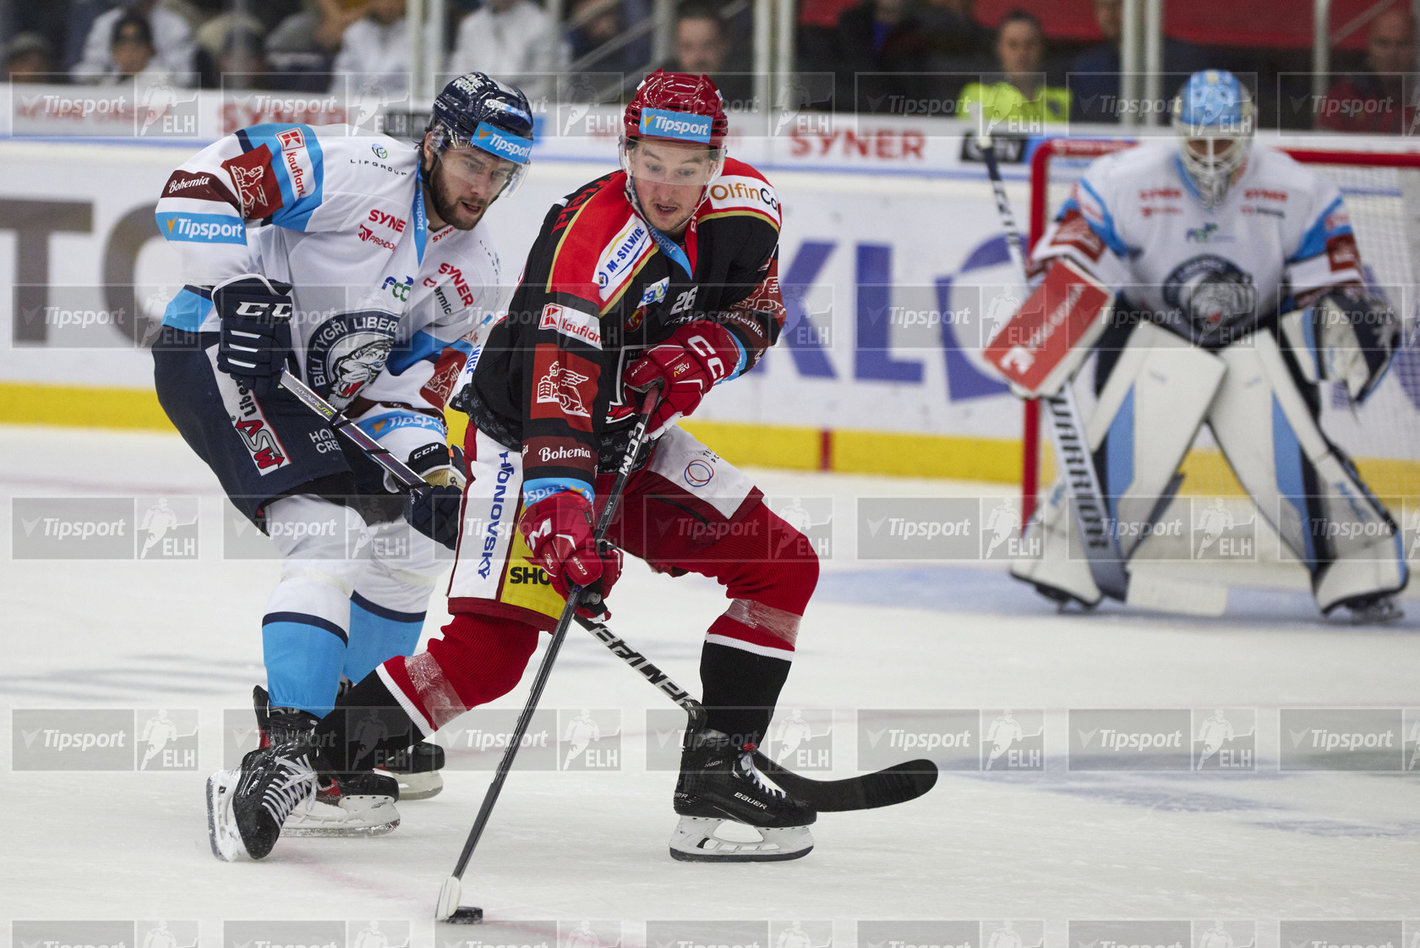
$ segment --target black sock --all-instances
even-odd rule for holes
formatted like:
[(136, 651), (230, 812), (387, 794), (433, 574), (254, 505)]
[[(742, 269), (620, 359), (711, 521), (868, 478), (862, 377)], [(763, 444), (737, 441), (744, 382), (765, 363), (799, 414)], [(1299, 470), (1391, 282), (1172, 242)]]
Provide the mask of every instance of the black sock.
[(390, 759), (421, 739), (422, 734), (376, 673), (372, 672), (338, 698), (335, 707), (316, 726), (314, 737), (315, 751), (312, 756), (313, 767), (323, 773), (339, 773), (366, 770), (385, 765)]
[(763, 656), (719, 644), (707, 643), (703, 647), (700, 673), (703, 691), (703, 703), (707, 710), (706, 727), (729, 735), (738, 746), (750, 743), (759, 744), (763, 739), (791, 665), (791, 661)]

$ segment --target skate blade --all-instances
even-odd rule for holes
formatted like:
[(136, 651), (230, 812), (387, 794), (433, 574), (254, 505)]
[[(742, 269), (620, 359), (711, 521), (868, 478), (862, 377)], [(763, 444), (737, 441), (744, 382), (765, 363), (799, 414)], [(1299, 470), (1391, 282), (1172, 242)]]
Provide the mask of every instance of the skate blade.
[(429, 772), (425, 773), (390, 771), (378, 767), (377, 772), (387, 774), (398, 781), (399, 789), (399, 801), (407, 801), (428, 799), (440, 794), (445, 784), (439, 772)]
[(700, 817), (682, 816), (672, 836), (669, 849), (673, 860), (692, 862), (760, 862), (793, 860), (807, 855), (813, 848), (812, 836), (807, 826), (771, 828), (750, 826), (737, 821)]
[(386, 835), (398, 827), (400, 818), (392, 800), (387, 797), (348, 796), (342, 798), (338, 806), (313, 799), (291, 812), (282, 828), (282, 836), (317, 838), (340, 837), (370, 837)]
[(219, 860), (230, 862), (249, 858), (236, 827), (231, 811), (231, 790), (241, 775), (239, 770), (224, 770), (213, 774), (207, 779), (206, 787), (209, 842), (214, 856)]

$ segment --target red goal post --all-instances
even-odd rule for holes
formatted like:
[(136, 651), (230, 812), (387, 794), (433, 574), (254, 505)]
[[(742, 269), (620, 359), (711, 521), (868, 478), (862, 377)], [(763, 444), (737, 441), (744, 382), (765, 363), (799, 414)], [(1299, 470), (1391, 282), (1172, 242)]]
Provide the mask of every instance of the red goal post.
[[(1337, 180), (1346, 201), (1364, 264), (1380, 285), (1406, 288), (1413, 298), (1391, 300), (1404, 323), (1398, 347), (1408, 347), (1407, 360), (1413, 355), (1420, 367), (1420, 331), (1413, 292), (1420, 279), (1420, 152), (1378, 150), (1365, 147), (1284, 147), (1279, 150)], [(1032, 249), (1089, 161), (1134, 146), (1135, 140), (1087, 138), (1055, 138), (1039, 143), (1031, 158), (1027, 245)], [(1373, 486), (1383, 499), (1396, 497), (1397, 489), (1410, 496), (1420, 491), (1416, 477), (1420, 472), (1420, 379), (1406, 375), (1406, 392), (1388, 397), (1407, 414), (1393, 420), (1406, 441), (1388, 452), (1385, 461), (1400, 460), (1397, 470), (1382, 475), (1382, 483)], [(1041, 486), (1043, 445), (1038, 401), (1024, 402), (1022, 478), (1022, 524), (1032, 515)], [(1383, 386), (1398, 390), (1401, 385), (1394, 370)], [(1334, 439), (1352, 454), (1359, 453), (1343, 439)]]

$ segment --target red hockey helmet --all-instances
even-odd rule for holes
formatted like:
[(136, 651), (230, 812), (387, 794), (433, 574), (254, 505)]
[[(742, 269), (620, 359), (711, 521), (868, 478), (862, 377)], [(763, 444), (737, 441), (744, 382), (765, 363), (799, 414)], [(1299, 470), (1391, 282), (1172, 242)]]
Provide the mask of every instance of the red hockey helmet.
[(702, 143), (717, 149), (722, 147), (728, 132), (728, 121), (720, 91), (709, 77), (657, 70), (640, 83), (624, 114), (624, 137), (629, 140), (652, 139), (689, 143)]

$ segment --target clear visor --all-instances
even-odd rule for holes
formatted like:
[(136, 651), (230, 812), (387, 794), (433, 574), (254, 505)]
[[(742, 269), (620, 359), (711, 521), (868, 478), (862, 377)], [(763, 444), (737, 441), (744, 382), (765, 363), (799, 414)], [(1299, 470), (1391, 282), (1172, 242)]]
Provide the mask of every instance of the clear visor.
[(628, 140), (623, 137), (620, 148), (621, 168), (633, 179), (639, 182), (705, 188), (720, 174), (724, 163), (724, 148), (695, 144), (683, 144), (652, 140)]
[(458, 183), (485, 193), (490, 201), (500, 196), (514, 194), (526, 175), (527, 164), (520, 164), (498, 156), (461, 137), (437, 129), (434, 144), (446, 173)]

